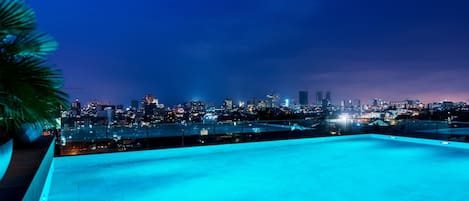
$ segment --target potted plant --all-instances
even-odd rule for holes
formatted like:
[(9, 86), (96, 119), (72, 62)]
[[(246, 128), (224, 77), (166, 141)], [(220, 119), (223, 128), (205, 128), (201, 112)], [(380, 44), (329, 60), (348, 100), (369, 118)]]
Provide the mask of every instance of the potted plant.
[[(60, 112), (60, 107), (67, 105), (67, 95), (61, 89), (63, 82), (61, 72), (48, 66), (46, 56), (57, 48), (57, 43), (51, 37), (44, 33), (36, 31), (36, 17), (34, 11), (25, 4), (24, 0), (0, 0), (0, 143), (10, 142), (11, 139), (24, 143), (32, 142), (35, 138), (39, 137), (42, 130), (43, 125), (50, 124), (54, 125)], [(34, 132), (36, 136), (32, 135)]]

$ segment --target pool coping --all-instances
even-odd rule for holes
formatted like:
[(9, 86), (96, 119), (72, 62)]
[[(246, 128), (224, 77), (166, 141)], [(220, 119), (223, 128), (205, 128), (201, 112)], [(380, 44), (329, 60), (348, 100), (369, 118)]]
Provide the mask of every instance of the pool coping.
[(436, 146), (440, 146), (450, 148), (468, 149), (469, 151), (469, 143), (440, 140), (427, 139), (419, 138), (406, 137), (390, 135), (374, 134), (364, 134), (362, 135), (367, 135), (371, 137), (371, 138), (387, 140), (391, 140), (407, 142)]

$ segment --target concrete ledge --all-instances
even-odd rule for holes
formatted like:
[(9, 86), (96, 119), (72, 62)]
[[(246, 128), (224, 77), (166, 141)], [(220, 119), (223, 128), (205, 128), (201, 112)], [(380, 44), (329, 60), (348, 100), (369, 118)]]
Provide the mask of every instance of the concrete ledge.
[(45, 187), (46, 181), (49, 177), (50, 172), (53, 161), (54, 154), (55, 140), (53, 140), (40, 165), (23, 199), (24, 201), (35, 200), (44, 200), (42, 199), (41, 198), (42, 194)]
[(13, 150), (13, 153), (11, 161), (7, 171), (3, 179), (0, 183), (0, 200), (10, 201), (27, 200), (39, 200), (44, 184), (46, 175), (42, 172), (45, 170), (49, 171), (48, 163), (52, 161), (54, 145), (54, 141), (52, 137), (41, 137), (38, 141), (27, 146), (19, 148), (15, 146)]
[(375, 134), (366, 134), (372, 138), (388, 140), (393, 140), (413, 143), (430, 145), (437, 146), (441, 146), (451, 148), (469, 149), (469, 143), (458, 142), (439, 140), (435, 140), (419, 138), (406, 137), (398, 136), (387, 135)]

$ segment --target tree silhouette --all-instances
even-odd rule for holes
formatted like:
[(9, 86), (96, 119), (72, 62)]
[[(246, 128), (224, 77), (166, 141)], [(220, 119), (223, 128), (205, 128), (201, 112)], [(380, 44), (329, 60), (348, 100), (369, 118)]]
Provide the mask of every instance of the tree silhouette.
[(22, 125), (27, 124), (55, 124), (55, 119), (60, 115), (60, 107), (67, 105), (67, 94), (61, 90), (63, 83), (61, 72), (48, 66), (46, 56), (57, 49), (57, 42), (45, 33), (36, 31), (36, 17), (34, 12), (31, 8), (27, 6), (23, 0), (0, 0), (0, 136), (11, 138), (20, 131)]

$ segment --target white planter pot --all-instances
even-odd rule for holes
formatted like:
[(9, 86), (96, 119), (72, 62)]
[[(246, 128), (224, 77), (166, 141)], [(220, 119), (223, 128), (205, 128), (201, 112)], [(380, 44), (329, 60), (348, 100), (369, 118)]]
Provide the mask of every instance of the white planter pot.
[(5, 143), (0, 145), (0, 181), (2, 180), (7, 170), (11, 160), (13, 151), (13, 140), (9, 140), (9, 141)]

